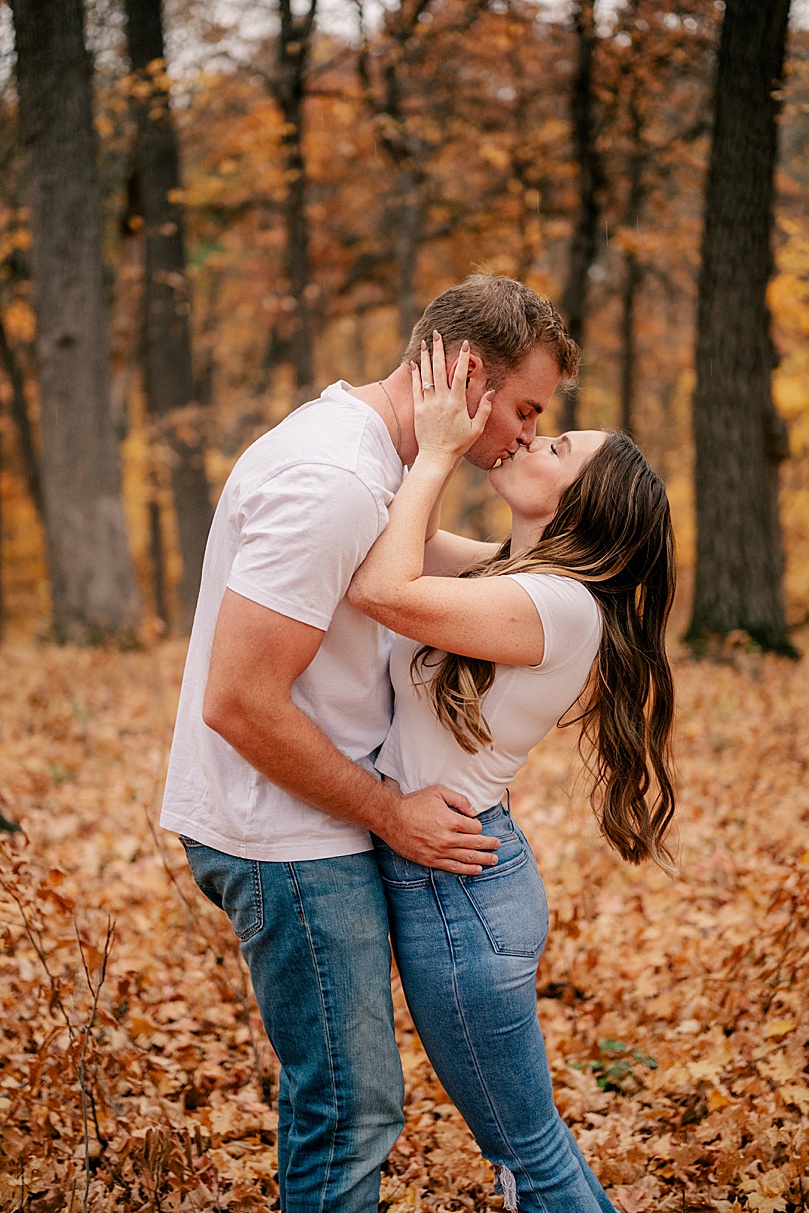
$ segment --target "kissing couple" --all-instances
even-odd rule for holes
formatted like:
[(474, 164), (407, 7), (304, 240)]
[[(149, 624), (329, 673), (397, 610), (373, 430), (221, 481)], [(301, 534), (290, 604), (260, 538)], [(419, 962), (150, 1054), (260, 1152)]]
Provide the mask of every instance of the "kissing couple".
[[(227, 913), (240, 943), (268, 1036), (279, 1059), (278, 1178), (283, 1213), (376, 1213), (381, 1166), (403, 1127), (403, 1078), (394, 1032), (390, 982), (391, 944), (413, 1021), (437, 1075), (495, 1169), (507, 1210), (580, 1213), (614, 1209), (556, 1109), (537, 1008), (535, 975), (550, 923), (545, 892), (531, 848), (509, 809), (508, 788), (530, 751), (572, 707), (593, 753), (593, 803), (603, 836), (630, 864), (649, 859), (673, 871), (665, 840), (674, 807), (669, 749), (674, 697), (664, 633), (674, 589), (673, 536), (665, 486), (627, 435), (609, 430), (536, 436), (537, 421), (560, 382), (574, 383), (580, 355), (553, 306), (520, 283), (501, 276), (474, 275), (432, 301), (415, 327), (400, 364), (387, 378), (357, 388), (339, 380), (252, 444), (236, 463), (221, 496), (210, 533), (181, 693), (161, 823), (179, 835), (201, 892)], [(488, 471), (491, 487), (512, 510), (511, 534), (503, 544), (479, 542), (440, 529), (441, 495), (461, 459)]]

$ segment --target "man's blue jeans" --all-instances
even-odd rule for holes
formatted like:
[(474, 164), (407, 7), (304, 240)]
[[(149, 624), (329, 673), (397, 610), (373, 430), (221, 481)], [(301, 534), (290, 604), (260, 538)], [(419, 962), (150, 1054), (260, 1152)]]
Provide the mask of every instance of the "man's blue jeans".
[(548, 910), (543, 886), (529, 844), (502, 804), (479, 815), (485, 834), (499, 837), (498, 864), (473, 877), (461, 877), (411, 864), (378, 839), (374, 842), (387, 898), (393, 947), (412, 1019), (439, 1079), (466, 1120), (485, 1156), (495, 1165), (508, 1209), (541, 1213), (595, 1213), (614, 1210), (555, 1108), (545, 1047), (537, 1016), (536, 971), (548, 930)]
[(278, 1141), (280, 1198), (284, 1213), (377, 1213), (380, 1167), (403, 1128), (403, 1077), (394, 1035), (390, 980), (390, 958), (385, 900), (373, 852), (312, 861), (269, 863), (232, 857), (188, 839), (182, 839), (192, 872), (201, 891), (230, 917), (246, 961), (267, 1034), (281, 1062)]

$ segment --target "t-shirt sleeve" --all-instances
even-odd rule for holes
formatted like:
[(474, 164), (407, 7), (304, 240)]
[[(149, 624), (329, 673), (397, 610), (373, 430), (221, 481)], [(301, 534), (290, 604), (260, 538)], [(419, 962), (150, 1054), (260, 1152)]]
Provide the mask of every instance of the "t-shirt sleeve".
[(227, 583), (234, 592), (296, 620), (326, 631), (337, 606), (346, 593), (351, 578), (380, 532), (382, 521), (377, 501), (362, 479), (346, 469), (317, 464), (302, 464), (283, 470), (248, 493), (240, 509), (240, 541)]
[(507, 574), (522, 587), (533, 601), (542, 623), (545, 640), (543, 661), (535, 668), (547, 671), (550, 667), (558, 668), (577, 657), (586, 658), (590, 664), (597, 654), (601, 636), (602, 619), (600, 610), (594, 598), (583, 584), (571, 578), (554, 574), (534, 573)]

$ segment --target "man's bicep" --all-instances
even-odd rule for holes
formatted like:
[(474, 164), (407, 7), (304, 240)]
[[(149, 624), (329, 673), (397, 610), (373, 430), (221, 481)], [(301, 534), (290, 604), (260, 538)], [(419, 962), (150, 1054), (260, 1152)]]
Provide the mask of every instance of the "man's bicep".
[(244, 597), (231, 589), (226, 589), (221, 606), (215, 632), (209, 670), (208, 691), (219, 690), (225, 693), (244, 691), (258, 680), (279, 688), (291, 688), (293, 682), (304, 672), (316, 655), (325, 634), (323, 630), (291, 618)]

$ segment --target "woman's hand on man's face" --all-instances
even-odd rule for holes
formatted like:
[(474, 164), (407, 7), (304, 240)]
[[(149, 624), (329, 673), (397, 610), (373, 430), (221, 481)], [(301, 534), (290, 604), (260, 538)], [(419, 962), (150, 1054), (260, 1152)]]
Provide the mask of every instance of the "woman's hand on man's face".
[(451, 385), (448, 381), (444, 347), (441, 335), (434, 331), (432, 358), (425, 342), (422, 342), (420, 369), (414, 361), (410, 363), (413, 387), (415, 429), (420, 455), (431, 455), (453, 464), (471, 448), (483, 432), (491, 411), (493, 390), (484, 394), (474, 417), (470, 418), (466, 401), (466, 383), (470, 357), (470, 347), (468, 341), (463, 342), (455, 367)]

